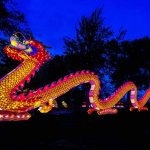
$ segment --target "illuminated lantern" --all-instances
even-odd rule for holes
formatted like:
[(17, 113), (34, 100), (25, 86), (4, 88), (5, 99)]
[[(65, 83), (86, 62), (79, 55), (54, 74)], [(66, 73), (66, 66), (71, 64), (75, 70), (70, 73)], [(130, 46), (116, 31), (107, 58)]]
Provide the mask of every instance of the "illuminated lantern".
[[(146, 92), (142, 98), (138, 102), (137, 97), (137, 88), (133, 82), (128, 82), (124, 84), (111, 96), (105, 99), (101, 100), (98, 96), (100, 89), (100, 82), (99, 77), (92, 72), (86, 71), (77, 72), (74, 74), (70, 74), (69, 76), (65, 76), (62, 80), (58, 80), (58, 82), (53, 82), (50, 86), (48, 85), (43, 88), (40, 88), (35, 91), (30, 90), (27, 94), (23, 89), (26, 81), (29, 83), (31, 79), (35, 74), (35, 73), (46, 61), (50, 59), (50, 54), (46, 51), (44, 46), (40, 42), (33, 40), (28, 40), (21, 34), (15, 33), (10, 39), (10, 44), (4, 48), (4, 52), (13, 59), (21, 62), (21, 64), (12, 71), (3, 77), (0, 81), (0, 121), (9, 121), (11, 120), (16, 121), (23, 120), (27, 120), (32, 116), (27, 112), (33, 109), (38, 108), (41, 113), (45, 113), (49, 112), (52, 108), (54, 104), (53, 103), (57, 98), (67, 92), (71, 89), (81, 84), (89, 82), (91, 86), (89, 94), (90, 108), (88, 111), (89, 115), (95, 111), (100, 115), (105, 114), (117, 114), (117, 109), (111, 107), (115, 106), (128, 91), (131, 91), (131, 95), (130, 100), (132, 105), (134, 109), (139, 109), (140, 111), (148, 109), (144, 107), (150, 96), (150, 87)], [(67, 103), (63, 100), (62, 105), (67, 108), (68, 107)]]

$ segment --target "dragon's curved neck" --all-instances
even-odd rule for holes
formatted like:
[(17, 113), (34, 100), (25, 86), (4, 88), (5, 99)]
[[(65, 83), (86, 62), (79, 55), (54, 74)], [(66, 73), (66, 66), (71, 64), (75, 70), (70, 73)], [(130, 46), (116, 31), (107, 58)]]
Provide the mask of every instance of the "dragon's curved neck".
[[(13, 97), (15, 94), (14, 92), (18, 90), (19, 88), (19, 86), (24, 86), (25, 81), (29, 81), (32, 74), (33, 75), (35, 72), (39, 67), (39, 66), (35, 61), (29, 60), (24, 60), (22, 63), (9, 73), (3, 77), (0, 81), (0, 108), (3, 109), (7, 109), (7, 108), (12, 102)], [(5, 104), (4, 102), (5, 100)]]
[(25, 80), (26, 79), (35, 72), (35, 70), (39, 68), (38, 64), (35, 62), (31, 60), (24, 60), (22, 63), (9, 73), (3, 77), (0, 81), (0, 86), (2, 85), (4, 91), (5, 91), (7, 87), (7, 92), (11, 91), (12, 89), (18, 85), (21, 85), (21, 82)]
[[(145, 104), (148, 100), (150, 96), (150, 89), (148, 89), (143, 97), (138, 101), (137, 98), (137, 89), (134, 83), (128, 82), (120, 87), (113, 95), (109, 97), (102, 100), (98, 98), (100, 87), (100, 81), (97, 75), (91, 72), (87, 71), (76, 72), (75, 74), (70, 74), (69, 76), (65, 76), (63, 79), (59, 79), (57, 82), (49, 84), (44, 87), (37, 90), (31, 90), (27, 92), (20, 91), (18, 90), (23, 88), (26, 81), (29, 83), (32, 75), (33, 77), (36, 70), (38, 70), (41, 65), (46, 61), (50, 59), (49, 54), (45, 50), (42, 44), (31, 40), (29, 44), (39, 50), (35, 54), (31, 54), (26, 56), (27, 51), (20, 55), (14, 50), (16, 49), (11, 50), (6, 48), (6, 53), (10, 52), (10, 56), (14, 57), (14, 53), (17, 54), (16, 60), (20, 60), (24, 59), (24, 61), (17, 67), (1, 79), (0, 80), (0, 111), (7, 111), (17, 113), (23, 113), (35, 108), (39, 108), (40, 112), (49, 112), (52, 107), (52, 101), (56, 99), (60, 96), (67, 92), (71, 89), (81, 84), (86, 83), (90, 83), (91, 85), (89, 96), (90, 106), (89, 113), (94, 110), (94, 111), (101, 112), (101, 109), (106, 110), (112, 107), (119, 102), (120, 99), (129, 91), (131, 91), (131, 95), (130, 99), (133, 107), (136, 108), (141, 109)], [(3, 117), (8, 119), (8, 115)]]

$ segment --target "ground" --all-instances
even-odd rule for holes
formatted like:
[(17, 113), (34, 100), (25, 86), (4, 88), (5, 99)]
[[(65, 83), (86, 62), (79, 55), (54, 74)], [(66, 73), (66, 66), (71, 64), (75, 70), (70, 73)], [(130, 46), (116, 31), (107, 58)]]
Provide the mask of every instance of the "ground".
[(29, 121), (11, 122), (0, 122), (0, 149), (5, 150), (9, 149), (20, 150), (33, 150), (37, 149), (46, 150), (90, 150), (135, 150), (140, 149), (142, 150), (149, 149), (150, 135), (150, 125), (149, 120), (150, 112), (136, 112), (122, 111), (116, 115), (98, 116), (96, 113), (90, 116), (84, 111), (78, 110), (80, 111), (66, 111), (69, 113), (65, 113), (62, 111), (58, 111), (57, 115), (55, 111), (48, 114), (41, 114), (37, 112), (34, 112), (32, 117)]

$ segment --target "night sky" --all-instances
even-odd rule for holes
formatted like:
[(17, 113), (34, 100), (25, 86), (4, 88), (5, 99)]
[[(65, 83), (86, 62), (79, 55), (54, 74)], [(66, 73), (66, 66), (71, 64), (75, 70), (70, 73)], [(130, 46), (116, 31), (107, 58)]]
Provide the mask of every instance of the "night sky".
[(145, 36), (150, 36), (150, 0), (124, 0), (126, 1), (120, 0), (33, 0), (29, 1), (21, 0), (13, 0), (19, 3), (18, 4), (17, 9), (21, 10), (25, 15), (26, 18), (35, 38), (38, 40), (43, 41), (45, 45), (49, 45), (52, 46), (51, 53), (54, 54), (63, 54), (63, 37), (67, 36), (74, 37), (75, 33), (75, 27), (80, 19), (83, 15), (87, 16), (91, 14), (91, 13), (95, 8), (99, 8), (104, 6), (103, 13), (104, 18), (105, 16), (105, 24), (112, 27), (112, 30), (117, 34), (120, 28), (127, 29), (127, 33), (125, 39), (131, 40), (137, 38)]

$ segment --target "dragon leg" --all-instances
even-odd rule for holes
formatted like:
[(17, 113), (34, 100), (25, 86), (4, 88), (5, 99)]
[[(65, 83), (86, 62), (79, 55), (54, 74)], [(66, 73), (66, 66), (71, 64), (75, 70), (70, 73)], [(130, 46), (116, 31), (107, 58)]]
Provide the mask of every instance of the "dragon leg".
[[(94, 74), (87, 71), (81, 71), (79, 74), (78, 72), (73, 75), (72, 74), (66, 77), (65, 76), (63, 80), (58, 80), (58, 82), (53, 85), (53, 84), (48, 88), (46, 89), (45, 93), (41, 92), (43, 93), (39, 94), (41, 97), (47, 97), (47, 99), (56, 99), (60, 96), (67, 92), (71, 89), (79, 85), (86, 83), (90, 83), (91, 85), (90, 91), (89, 94), (90, 107), (91, 107), (88, 111), (89, 115), (90, 114), (95, 111), (99, 114), (113, 114), (117, 113), (117, 109), (113, 108), (123, 97), (127, 92), (130, 92), (131, 94), (130, 100), (133, 107), (138, 109), (143, 108), (147, 101), (148, 101), (150, 94), (150, 90), (148, 89), (143, 97), (138, 101), (137, 98), (137, 89), (134, 83), (132, 82), (128, 82), (124, 84), (119, 88), (110, 96), (104, 99), (99, 99), (98, 94), (99, 96), (100, 86), (100, 81), (97, 75)], [(52, 108), (48, 105), (45, 106), (45, 101), (44, 99), (40, 99), (37, 103), (39, 102), (39, 106), (42, 106), (40, 110), (42, 111), (40, 112), (47, 112)], [(39, 107), (35, 104), (34, 103), (34, 107)]]
[(138, 111), (148, 111), (148, 107), (142, 107), (136, 108), (132, 106), (131, 108), (130, 106), (130, 111), (132, 111), (138, 109)]
[(50, 110), (51, 112), (51, 110), (53, 106), (53, 101), (54, 100), (50, 99), (48, 101), (42, 104), (41, 105), (38, 101), (35, 105), (35, 106), (38, 105), (36, 106), (40, 105), (40, 106), (38, 110), (42, 113), (48, 113)]
[(129, 91), (130, 91), (130, 100), (133, 107), (129, 109), (132, 111), (134, 109), (138, 109), (140, 111), (146, 110), (147, 112), (148, 108), (146, 107), (144, 107), (144, 106), (148, 100), (150, 95), (150, 89), (147, 90), (142, 98), (138, 101), (137, 98), (137, 89), (134, 83), (132, 82), (128, 82), (123, 85), (117, 90), (116, 91), (113, 95), (109, 96), (109, 97), (102, 100), (98, 99), (98, 97), (100, 86), (100, 82), (94, 79), (95, 80), (90, 81), (91, 85), (91, 88), (89, 94), (89, 98), (91, 105), (92, 109), (91, 107), (88, 111), (89, 115), (90, 114), (94, 112), (96, 110), (99, 115), (104, 114), (116, 114), (118, 112), (117, 109), (113, 108), (112, 107), (120, 101), (125, 94)]
[[(117, 113), (117, 110), (113, 108), (123, 97), (126, 93), (130, 91), (131, 95), (130, 99), (131, 103), (134, 108), (140, 108), (144, 107), (144, 106), (148, 100), (150, 95), (150, 89), (148, 89), (143, 97), (138, 101), (137, 98), (137, 89), (134, 83), (132, 82), (128, 82), (124, 84), (110, 96), (104, 99), (99, 99), (98, 94), (99, 96), (100, 86), (100, 81), (97, 75), (93, 74), (88, 71), (81, 71), (80, 73), (78, 72), (74, 74), (70, 74), (70, 75), (65, 77), (61, 80), (59, 80), (55, 83), (50, 83), (52, 84), (48, 86), (46, 85), (43, 89), (43, 90), (39, 89), (35, 92), (31, 94), (29, 92), (29, 98), (35, 99), (35, 101), (29, 101), (29, 99), (23, 102), (15, 101), (11, 102), (12, 106), (10, 105), (9, 103), (9, 107), (11, 106), (11, 107), (16, 106), (16, 105), (20, 107), (19, 109), (24, 112), (39, 107), (39, 111), (42, 113), (46, 113), (50, 111), (52, 109), (53, 101), (76, 86), (86, 83), (90, 83), (91, 85), (90, 91), (89, 94), (90, 107), (91, 107), (88, 111), (89, 114), (95, 111), (99, 114), (113, 114)], [(23, 110), (21, 110), (22, 106)]]

